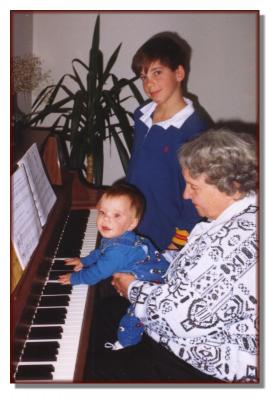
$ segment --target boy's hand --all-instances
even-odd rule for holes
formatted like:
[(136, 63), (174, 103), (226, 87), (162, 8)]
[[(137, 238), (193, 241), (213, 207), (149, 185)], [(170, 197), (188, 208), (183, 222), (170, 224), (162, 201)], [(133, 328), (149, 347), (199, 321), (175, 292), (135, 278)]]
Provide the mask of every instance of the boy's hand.
[(80, 260), (80, 258), (76, 258), (78, 257), (74, 258), (69, 258), (64, 260), (66, 261), (64, 261), (66, 265), (70, 265), (75, 267), (73, 269), (74, 271), (78, 271), (82, 270), (83, 266), (83, 265)]
[(64, 275), (59, 276), (59, 277), (58, 281), (62, 284), (65, 285), (70, 284), (70, 280), (71, 274), (69, 273)]

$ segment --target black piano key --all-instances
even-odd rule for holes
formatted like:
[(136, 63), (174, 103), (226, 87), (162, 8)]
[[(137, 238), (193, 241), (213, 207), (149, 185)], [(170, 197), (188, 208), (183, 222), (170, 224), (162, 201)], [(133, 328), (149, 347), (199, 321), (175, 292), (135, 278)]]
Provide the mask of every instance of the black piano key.
[(65, 270), (70, 269), (68, 270), (72, 269), (72, 266), (66, 266), (64, 260), (55, 260), (53, 265), (51, 269), (51, 271), (53, 270), (57, 271), (58, 270)]
[(61, 243), (60, 244), (66, 240), (68, 241), (67, 244), (73, 246), (80, 243), (82, 238), (84, 237), (84, 231), (82, 226), (78, 225), (68, 225), (66, 229), (63, 234)]
[(46, 361), (56, 361), (58, 352), (59, 344), (57, 341), (41, 342), (28, 342), (27, 340), (24, 350), (21, 361), (23, 362)]
[[(87, 210), (83, 210), (80, 214), (80, 210), (78, 211), (71, 211), (66, 225), (65, 228), (65, 232), (69, 232), (72, 228), (76, 229), (75, 234), (81, 233), (81, 235), (84, 231), (83, 227), (86, 227), (87, 222), (90, 212), (88, 209)], [(77, 238), (76, 234), (73, 238)]]
[(42, 293), (44, 295), (58, 295), (56, 294), (64, 295), (71, 294), (72, 290), (72, 286), (70, 285), (63, 285), (59, 283), (47, 283)]
[(35, 317), (33, 321), (33, 324), (64, 324), (67, 311), (66, 308), (42, 308), (38, 308), (36, 312)]
[(42, 296), (40, 300), (39, 306), (41, 307), (52, 306), (68, 306), (70, 301), (70, 297), (67, 295), (59, 295), (55, 296)]
[(85, 231), (90, 211), (88, 210), (83, 210), (81, 211), (71, 211), (60, 243), (55, 257), (76, 257), (80, 256), (80, 249), (81, 249)]
[(76, 222), (74, 223), (82, 222), (82, 220), (87, 220), (90, 213), (90, 210), (88, 209), (72, 209), (69, 214), (69, 218), (68, 222)]
[(16, 374), (16, 380), (49, 380), (53, 379), (53, 376), (51, 372), (55, 371), (54, 370), (54, 366), (50, 364), (47, 364), (43, 365), (20, 365)]
[(65, 264), (62, 266), (56, 266), (54, 265), (50, 271), (50, 275), (51, 273), (58, 274), (65, 274), (74, 272), (74, 266), (66, 265)]
[(29, 333), (28, 340), (32, 340), (37, 339), (35, 340), (52, 339), (61, 339), (62, 337), (63, 330), (61, 326), (43, 326), (41, 327), (31, 327), (31, 329)]
[(59, 258), (67, 258), (80, 257), (80, 251), (82, 243), (80, 243), (79, 246), (71, 246), (63, 244), (62, 244), (57, 252), (56, 257)]

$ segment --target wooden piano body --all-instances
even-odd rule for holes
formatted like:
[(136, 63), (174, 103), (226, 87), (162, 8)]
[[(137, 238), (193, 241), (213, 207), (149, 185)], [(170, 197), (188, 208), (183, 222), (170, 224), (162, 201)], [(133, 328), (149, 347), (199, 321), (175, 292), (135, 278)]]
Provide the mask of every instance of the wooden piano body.
[[(11, 382), (21, 382), (15, 379), (16, 369), (21, 356), (25, 341), (29, 331), (35, 311), (37, 305), (50, 267), (52, 258), (61, 234), (66, 217), (71, 209), (89, 209), (94, 208), (101, 194), (100, 190), (97, 191), (83, 186), (79, 179), (78, 174), (63, 170), (61, 175), (56, 175), (56, 163), (59, 164), (54, 156), (54, 161), (45, 160), (49, 178), (54, 171), (51, 180), (54, 176), (59, 180), (61, 185), (54, 186), (57, 197), (56, 203), (51, 211), (46, 224), (43, 229), (39, 244), (33, 254), (31, 259), (11, 295)], [(68, 381), (78, 383), (83, 382), (83, 376), (89, 339), (89, 335), (95, 290), (94, 287), (89, 287), (82, 327), (78, 353), (76, 357), (76, 363), (74, 377)], [(17, 161), (34, 141), (38, 143), (41, 154), (47, 154), (47, 147), (54, 144), (51, 139), (49, 143), (49, 131), (45, 130), (33, 130), (26, 133), (22, 140), (20, 150), (14, 150), (14, 163), (18, 162)], [(13, 268), (13, 259), (11, 262), (11, 268)], [(51, 152), (51, 160), (53, 157)]]

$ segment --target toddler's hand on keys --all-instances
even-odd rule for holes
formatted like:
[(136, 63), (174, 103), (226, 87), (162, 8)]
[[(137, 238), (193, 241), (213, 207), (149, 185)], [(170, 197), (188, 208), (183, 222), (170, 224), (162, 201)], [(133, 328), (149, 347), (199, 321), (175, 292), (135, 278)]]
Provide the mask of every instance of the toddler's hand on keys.
[(71, 274), (67, 274), (59, 276), (58, 280), (61, 284), (65, 285), (70, 284), (70, 278)]
[(67, 265), (74, 266), (74, 271), (79, 271), (83, 268), (83, 264), (81, 263), (80, 258), (69, 258), (64, 260), (66, 266)]
[(73, 270), (76, 272), (77, 272), (83, 269), (83, 266), (81, 265), (76, 265)]

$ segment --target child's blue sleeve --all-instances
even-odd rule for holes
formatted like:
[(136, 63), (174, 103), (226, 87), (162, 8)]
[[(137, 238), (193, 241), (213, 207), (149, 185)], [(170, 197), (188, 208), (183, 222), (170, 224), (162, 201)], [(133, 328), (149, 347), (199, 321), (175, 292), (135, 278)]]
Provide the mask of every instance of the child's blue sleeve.
[(111, 246), (105, 250), (105, 253), (100, 255), (98, 259), (95, 263), (80, 271), (72, 273), (71, 276), (70, 281), (72, 285), (81, 284), (93, 285), (111, 276), (116, 272), (124, 272), (130, 264), (137, 259), (142, 256), (143, 251), (138, 248), (130, 253), (124, 251), (123, 247)]
[(87, 256), (83, 257), (80, 258), (82, 264), (86, 267), (96, 262), (99, 257), (100, 253), (100, 250), (98, 249), (96, 249), (92, 251)]

